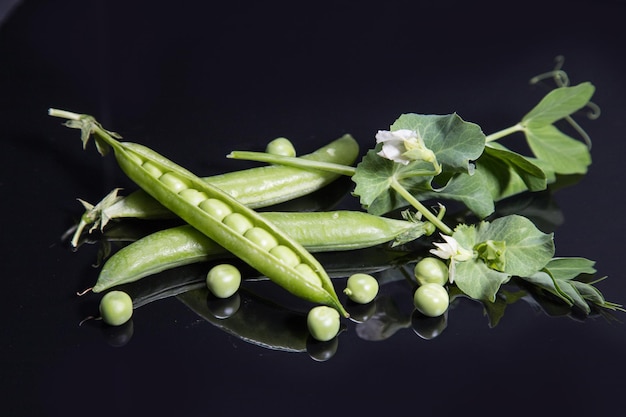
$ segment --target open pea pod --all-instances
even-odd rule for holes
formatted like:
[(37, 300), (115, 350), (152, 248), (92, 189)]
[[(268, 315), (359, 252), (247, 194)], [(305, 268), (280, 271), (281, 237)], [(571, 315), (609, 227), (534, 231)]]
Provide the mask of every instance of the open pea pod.
[[(134, 143), (117, 141), (120, 136), (103, 128), (92, 116), (51, 109), (49, 115), (68, 119), (66, 126), (81, 129), (84, 147), (93, 134), (99, 152), (104, 156), (111, 147), (122, 171), (134, 182), (159, 202), (186, 222), (218, 243), (223, 247), (288, 291), (297, 296), (315, 303), (328, 305), (336, 309), (345, 317), (350, 317), (338, 298), (330, 278), (320, 263), (301, 245), (269, 221), (222, 190), (202, 180), (194, 174), (147, 147)], [(242, 229), (225, 224), (223, 220), (231, 215), (236, 215), (251, 226)], [(285, 248), (281, 252), (290, 254), (289, 260), (270, 251), (276, 247)], [(263, 240), (252, 238), (261, 235)]]

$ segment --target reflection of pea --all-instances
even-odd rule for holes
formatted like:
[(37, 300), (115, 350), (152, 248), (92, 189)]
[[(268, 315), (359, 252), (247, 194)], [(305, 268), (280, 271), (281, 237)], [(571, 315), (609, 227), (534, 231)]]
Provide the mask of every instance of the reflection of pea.
[(328, 360), (334, 356), (338, 348), (338, 337), (334, 337), (334, 338), (328, 341), (320, 341), (311, 336), (307, 339), (306, 348), (307, 352), (312, 359), (320, 362)]
[(109, 345), (113, 347), (121, 347), (125, 345), (129, 342), (132, 337), (134, 333), (134, 329), (133, 320), (131, 319), (119, 326), (103, 326), (102, 330), (107, 343)]
[(415, 310), (411, 317), (411, 324), (414, 332), (420, 337), (427, 340), (433, 339), (441, 334), (447, 328), (447, 319), (448, 315), (447, 312), (437, 317), (429, 317), (421, 313), (417, 310)]
[(210, 293), (207, 296), (207, 307), (210, 313), (216, 318), (221, 319), (225, 319), (230, 317), (234, 315), (239, 309), (241, 302), (239, 293), (236, 293), (229, 297), (225, 298), (220, 298)]
[(350, 320), (351, 320), (357, 323), (362, 323), (366, 321), (373, 316), (376, 312), (376, 303), (374, 302), (363, 304), (357, 303), (350, 300), (346, 303), (346, 308), (350, 315)]

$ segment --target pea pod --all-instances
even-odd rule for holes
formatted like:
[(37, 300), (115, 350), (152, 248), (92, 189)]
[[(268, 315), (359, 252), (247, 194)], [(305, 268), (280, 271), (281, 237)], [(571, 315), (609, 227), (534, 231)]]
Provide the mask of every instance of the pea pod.
[[(104, 155), (112, 148), (118, 164), (126, 175), (160, 203), (193, 227), (217, 242), (227, 250), (293, 294), (309, 301), (334, 307), (345, 317), (350, 316), (339, 300), (331, 280), (320, 263), (301, 245), (263, 217), (220, 189), (202, 180), (189, 171), (154, 151), (139, 144), (119, 141), (120, 136), (101, 127), (93, 117), (52, 109), (50, 115), (68, 119), (67, 126), (81, 129), (84, 147), (93, 134), (99, 152)], [(277, 246), (284, 247), (295, 254), (299, 263), (295, 265), (288, 264), (269, 250)], [(229, 214), (235, 214), (252, 224), (244, 233), (224, 223)], [(263, 239), (250, 237), (250, 231), (254, 231), (255, 235), (264, 234)]]
[[(267, 207), (300, 197), (320, 189), (339, 177), (339, 174), (316, 170), (308, 170), (280, 165), (269, 165), (202, 178), (206, 181), (228, 193), (250, 208)], [(73, 233), (72, 245), (77, 246), (78, 239), (84, 230), (102, 229), (111, 219), (130, 218), (155, 219), (172, 217), (172, 213), (142, 189), (137, 190), (124, 197), (118, 195), (119, 189), (115, 189), (95, 205), (79, 200), (86, 209)], [(323, 162), (330, 162), (347, 165), (353, 164), (359, 154), (359, 145), (353, 137), (347, 134), (310, 153), (299, 157), (307, 160)]]
[[(266, 212), (260, 214), (293, 238), (311, 252), (343, 251), (371, 247), (391, 241), (400, 244), (413, 240), (423, 235), (428, 224), (414, 220), (410, 221), (387, 218), (356, 211), (331, 211), (327, 212), (298, 213)], [(97, 293), (117, 285), (138, 280), (142, 278), (165, 270), (184, 265), (208, 260), (213, 257), (227, 253), (224, 248), (189, 225), (185, 225), (158, 231), (134, 242), (115, 253), (104, 265), (92, 290)]]

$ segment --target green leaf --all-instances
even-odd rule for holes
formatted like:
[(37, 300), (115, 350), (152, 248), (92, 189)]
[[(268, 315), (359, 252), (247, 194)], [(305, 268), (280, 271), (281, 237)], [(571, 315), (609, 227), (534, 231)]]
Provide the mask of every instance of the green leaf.
[(423, 115), (411, 113), (401, 115), (391, 126), (390, 130), (408, 129), (416, 131), (424, 141), (425, 146), (434, 152), (438, 161), (443, 167), (444, 171), (461, 172), (471, 173), (470, 161), (477, 159), (482, 153), (485, 145), (485, 136), (480, 127), (476, 124), (464, 121), (455, 113), (447, 115)]
[(527, 218), (517, 215), (510, 215), (496, 219), (492, 223), (481, 222), (478, 227), (475, 245), (489, 240), (498, 241), (504, 241), (506, 245), (504, 273), (517, 276), (529, 276), (544, 268), (554, 255), (555, 248), (552, 234), (543, 233)]
[(526, 157), (497, 145), (497, 144), (491, 144), (485, 148), (485, 154), (497, 159), (503, 162), (515, 172), (524, 183), (529, 191), (539, 191), (545, 189), (547, 185), (546, 176), (543, 170)]
[(430, 184), (434, 175), (412, 175), (416, 172), (422, 171), (427, 172), (432, 170), (432, 165), (423, 161), (415, 161), (406, 165), (403, 165), (377, 155), (382, 145), (378, 144), (375, 149), (371, 149), (357, 166), (352, 179), (356, 184), (354, 194), (359, 196), (361, 204), (370, 213), (380, 215), (406, 205), (406, 201), (390, 188), (392, 178), (401, 178), (402, 185), (413, 192), (418, 193), (422, 190), (431, 190)]
[(552, 259), (545, 267), (556, 280), (570, 280), (582, 274), (594, 274), (597, 270), (594, 268), (595, 262), (581, 257), (558, 257)]
[[(473, 175), (462, 173), (457, 174), (451, 178), (445, 186), (429, 192), (427, 191), (422, 192), (421, 197), (425, 199), (432, 198), (437, 198), (448, 199), (462, 202), (470, 210), (480, 218), (484, 218), (493, 213), (494, 209), (494, 203), (489, 186), (489, 182), (484, 178), (482, 172), (475, 171)], [(418, 190), (408, 190), (413, 192)]]
[(508, 274), (488, 268), (485, 263), (477, 259), (456, 263), (454, 277), (454, 282), (458, 288), (470, 297), (479, 300), (483, 300), (492, 302), (495, 301), (496, 295), (501, 285), (511, 279)]
[(525, 136), (532, 151), (537, 158), (549, 164), (556, 173), (565, 174), (583, 174), (587, 172), (587, 168), (591, 163), (591, 158), (589, 150), (585, 144), (570, 137), (562, 132), (552, 125), (546, 125), (544, 126), (529, 126), (524, 131)]
[(590, 82), (585, 82), (575, 86), (557, 88), (551, 91), (528, 113), (522, 119), (521, 124), (525, 127), (529, 128), (542, 127), (553, 123), (575, 112), (585, 106), (591, 98), (596, 88)]

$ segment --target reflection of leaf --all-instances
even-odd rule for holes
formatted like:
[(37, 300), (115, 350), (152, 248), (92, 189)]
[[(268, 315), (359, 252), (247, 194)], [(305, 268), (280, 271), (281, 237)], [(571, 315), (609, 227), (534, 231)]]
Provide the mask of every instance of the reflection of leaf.
[(530, 148), (537, 158), (549, 164), (556, 173), (567, 174), (585, 173), (591, 162), (589, 150), (585, 144), (570, 137), (562, 132), (552, 125), (545, 125), (547, 126), (529, 127), (524, 131)]
[(590, 82), (585, 82), (575, 86), (557, 88), (551, 91), (528, 113), (522, 119), (521, 124), (528, 128), (542, 127), (553, 123), (565, 117), (570, 115), (583, 107), (588, 103), (596, 88)]
[(437, 160), (445, 170), (457, 172), (470, 172), (469, 163), (479, 157), (483, 151), (485, 144), (485, 136), (478, 125), (463, 121), (456, 113), (448, 115), (423, 115), (411, 113), (402, 115), (391, 125), (391, 130), (409, 129), (417, 132), (424, 141), (425, 145), (435, 153)]

